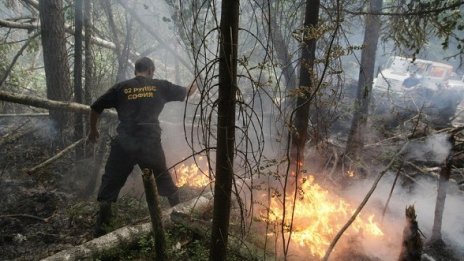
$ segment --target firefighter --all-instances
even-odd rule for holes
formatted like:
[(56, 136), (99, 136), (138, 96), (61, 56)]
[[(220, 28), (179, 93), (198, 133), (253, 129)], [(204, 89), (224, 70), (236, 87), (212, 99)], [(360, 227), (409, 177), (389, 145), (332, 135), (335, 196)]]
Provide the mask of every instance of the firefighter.
[(161, 143), (161, 130), (158, 118), (166, 102), (175, 101), (182, 101), (196, 91), (197, 85), (195, 81), (187, 88), (176, 85), (164, 80), (153, 79), (155, 68), (153, 61), (145, 56), (135, 62), (135, 78), (117, 83), (91, 105), (89, 141), (95, 142), (99, 136), (97, 128), (97, 122), (100, 114), (107, 108), (116, 108), (119, 120), (117, 131), (118, 135), (112, 140), (110, 154), (107, 160), (97, 198), (100, 207), (93, 235), (97, 237), (107, 233), (106, 229), (112, 217), (111, 204), (117, 200), (119, 192), (125, 183), (128, 176), (133, 169), (134, 165), (138, 165), (141, 169), (150, 168), (154, 173), (159, 194), (168, 198), (169, 204), (173, 206), (179, 203), (178, 189), (175, 185), (167, 169), (164, 152)]

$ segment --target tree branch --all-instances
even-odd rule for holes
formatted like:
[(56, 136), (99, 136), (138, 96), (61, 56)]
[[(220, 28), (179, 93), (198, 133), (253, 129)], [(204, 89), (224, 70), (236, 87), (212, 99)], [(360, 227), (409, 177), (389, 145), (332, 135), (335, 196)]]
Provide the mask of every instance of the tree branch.
[(366, 204), (375, 190), (380, 180), (384, 175), (391, 167), (393, 164), (403, 152), (407, 147), (408, 143), (407, 141), (391, 160), (384, 170), (380, 172), (377, 178), (374, 182), (371, 188), (363, 200), (348, 221), (340, 230), (334, 238), (326, 251), (325, 255), (322, 260), (326, 261), (329, 259), (330, 255), (338, 241), (346, 230), (348, 229), (350, 225), (354, 222), (358, 215)]
[(372, 15), (393, 16), (415, 16), (432, 14), (436, 14), (440, 13), (444, 11), (455, 9), (461, 6), (462, 5), (464, 5), (464, 1), (459, 1), (455, 3), (450, 5), (435, 9), (423, 10), (419, 11), (407, 12), (370, 12), (358, 11), (344, 10), (344, 12), (349, 14), (356, 15)]
[(34, 174), (36, 172), (40, 169), (45, 167), (49, 165), (62, 157), (74, 148), (87, 139), (85, 138), (81, 138), (83, 139), (78, 140), (62, 150), (52, 157), (48, 159), (33, 167), (28, 169), (24, 169), (24, 172), (30, 175)]
[(2, 86), (10, 74), (19, 57), (21, 56), (23, 52), (28, 46), (32, 41), (34, 39), (40, 34), (36, 33), (27, 40), (23, 45), (18, 52), (14, 57), (7, 69), (4, 75), (0, 81), (0, 86)]
[(136, 14), (134, 10), (128, 7), (125, 1), (122, 1), (118, 0), (119, 3), (133, 18), (135, 20), (151, 35), (165, 48), (175, 57), (193, 74), (193, 72), (190, 68), (193, 66), (190, 64), (177, 54), (175, 50), (160, 37), (159, 38), (158, 34), (151, 29), (152, 27), (153, 26), (149, 25), (142, 20), (140, 18), (138, 14)]
[[(78, 103), (72, 102), (67, 102), (51, 100), (43, 98), (35, 97), (26, 95), (18, 94), (14, 94), (10, 92), (0, 91), (0, 100), (10, 102), (42, 108), (49, 109), (54, 109), (65, 110), (80, 113), (89, 113), (91, 109), (90, 110), (90, 106)], [(112, 111), (108, 111), (106, 114), (113, 116), (116, 116), (116, 113)]]

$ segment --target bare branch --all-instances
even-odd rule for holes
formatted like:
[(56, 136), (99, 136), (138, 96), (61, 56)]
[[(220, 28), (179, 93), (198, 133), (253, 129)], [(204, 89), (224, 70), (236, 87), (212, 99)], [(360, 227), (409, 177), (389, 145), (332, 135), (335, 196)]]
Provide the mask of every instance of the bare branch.
[(0, 86), (2, 86), (10, 74), (19, 57), (21, 56), (23, 52), (28, 46), (32, 41), (34, 39), (39, 35), (37, 32), (36, 34), (29, 38), (23, 45), (18, 52), (14, 57), (7, 69), (4, 75), (1, 79), (0, 82)]
[(31, 168), (27, 169), (24, 169), (24, 172), (30, 175), (34, 174), (35, 173), (39, 170), (43, 168), (44, 168), (62, 157), (74, 148), (83, 142), (87, 138), (83, 138), (79, 140), (70, 145), (62, 150), (52, 157)]
[(175, 57), (179, 60), (181, 64), (185, 66), (189, 71), (193, 73), (191, 69), (189, 69), (193, 66), (190, 64), (177, 54), (177, 52), (167, 43), (155, 32), (151, 29), (152, 27), (153, 26), (147, 24), (147, 23), (140, 19), (139, 15), (136, 14), (134, 10), (128, 7), (125, 1), (123, 1), (117, 0), (120, 4), (137, 22), (141, 24), (144, 29), (151, 35), (165, 48)]
[[(82, 113), (90, 113), (90, 106), (78, 103), (72, 102), (67, 102), (51, 100), (43, 98), (35, 97), (26, 95), (18, 94), (14, 94), (10, 92), (0, 91), (0, 100), (10, 102), (42, 108), (49, 109), (54, 109), (65, 110), (73, 112)], [(107, 111), (109, 115), (116, 115), (116, 113), (111, 111)]]
[(462, 5), (464, 5), (464, 1), (462, 0), (453, 4), (439, 8), (435, 9), (423, 10), (411, 12), (372, 12), (358, 11), (344, 10), (346, 13), (354, 15), (373, 15), (392, 16), (420, 16), (432, 14), (438, 14), (444, 11), (450, 10), (458, 8)]

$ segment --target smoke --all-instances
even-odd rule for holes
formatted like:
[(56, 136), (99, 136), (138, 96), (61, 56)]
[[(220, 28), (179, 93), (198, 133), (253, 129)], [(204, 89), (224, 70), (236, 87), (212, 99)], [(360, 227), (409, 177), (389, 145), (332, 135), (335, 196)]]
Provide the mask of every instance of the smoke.
[(410, 160), (426, 161), (431, 162), (437, 163), (441, 163), (445, 160), (449, 153), (452, 145), (448, 140), (448, 135), (444, 134), (437, 134), (429, 137), (423, 142), (414, 142), (409, 145), (407, 150), (407, 154), (406, 158)]
[[(435, 203), (437, 195), (437, 182), (419, 178), (413, 186), (419, 188), (411, 191), (409, 186), (401, 185), (401, 182), (397, 183), (390, 202), (382, 225), (385, 236), (380, 240), (363, 239), (362, 243), (365, 253), (379, 258), (382, 260), (397, 260), (400, 252), (402, 240), (402, 232), (406, 223), (405, 212), (406, 207), (410, 205), (414, 205), (416, 211), (419, 228), (426, 237), (422, 239), (426, 243), (430, 239), (434, 220)], [(455, 184), (450, 183), (446, 200), (442, 228), (443, 239), (448, 246), (454, 251), (455, 255), (460, 256), (464, 255), (464, 218), (464, 213), (461, 208), (464, 203), (464, 197)], [(382, 211), (386, 203), (394, 178), (393, 172), (389, 174), (381, 182), (372, 196), (369, 202), (361, 213), (370, 212), (374, 212), (376, 216), (376, 221), (381, 220)], [(357, 205), (363, 199), (373, 182), (373, 180), (368, 180), (355, 184), (343, 193)]]

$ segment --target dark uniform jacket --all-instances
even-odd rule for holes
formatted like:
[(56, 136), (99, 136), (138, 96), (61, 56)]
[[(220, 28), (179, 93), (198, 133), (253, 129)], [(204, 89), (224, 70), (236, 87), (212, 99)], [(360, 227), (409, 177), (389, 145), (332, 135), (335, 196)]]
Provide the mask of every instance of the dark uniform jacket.
[(166, 102), (175, 101), (183, 101), (187, 93), (186, 88), (173, 84), (168, 81), (155, 79), (150, 79), (142, 76), (138, 76), (129, 80), (118, 83), (111, 88), (103, 95), (96, 100), (90, 107), (95, 111), (100, 113), (107, 108), (116, 108), (120, 122), (117, 129), (119, 136), (129, 137), (150, 138), (160, 139), (161, 134), (161, 130), (158, 118)]

